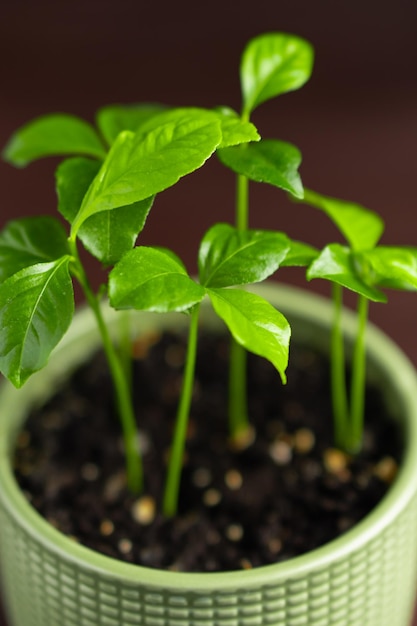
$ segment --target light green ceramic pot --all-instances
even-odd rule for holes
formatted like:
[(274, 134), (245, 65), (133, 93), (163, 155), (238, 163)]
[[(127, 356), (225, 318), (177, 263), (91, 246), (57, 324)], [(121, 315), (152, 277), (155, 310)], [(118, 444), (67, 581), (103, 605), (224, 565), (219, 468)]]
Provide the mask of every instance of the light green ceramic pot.
[[(10, 465), (15, 438), (30, 405), (41, 400), (54, 391), (68, 368), (73, 368), (97, 343), (96, 329), (88, 311), (78, 315), (71, 330), (53, 356), (48, 367), (29, 381), (24, 389), (17, 392), (4, 384), (0, 397), (0, 544), (3, 593), (11, 626), (339, 626), (410, 626), (416, 586), (417, 545), (417, 380), (412, 365), (389, 339), (374, 328), (368, 331), (369, 376), (377, 381), (407, 443), (403, 463), (396, 480), (386, 497), (361, 523), (341, 537), (310, 553), (287, 562), (246, 571), (215, 574), (189, 574), (157, 571), (119, 562), (78, 545), (55, 530), (30, 507), (15, 482)], [(326, 349), (331, 309), (327, 302), (294, 289), (267, 287), (259, 290), (286, 314), (293, 326), (293, 336)], [(141, 330), (165, 323), (184, 322), (186, 317), (142, 315), (134, 318)], [(347, 314), (345, 321), (346, 336), (349, 342), (354, 332), (354, 319)], [(208, 324), (215, 323), (207, 306), (202, 314)], [(108, 322), (115, 328), (115, 315), (107, 311)]]

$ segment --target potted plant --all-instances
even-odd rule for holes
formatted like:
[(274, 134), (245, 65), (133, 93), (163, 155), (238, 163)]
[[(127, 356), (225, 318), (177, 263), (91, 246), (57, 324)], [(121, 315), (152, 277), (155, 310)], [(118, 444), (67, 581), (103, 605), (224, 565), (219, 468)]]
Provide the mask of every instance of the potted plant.
[[(230, 109), (169, 108), (154, 104), (104, 107), (97, 116), (98, 131), (78, 118), (62, 114), (40, 117), (17, 132), (4, 150), (5, 158), (17, 166), (48, 155), (71, 155), (57, 168), (58, 209), (70, 227), (51, 217), (23, 218), (10, 222), (0, 235), (0, 370), (19, 390), (4, 384), (2, 392), (0, 495), (2, 576), (9, 616), (14, 626), (105, 625), (178, 626), (184, 624), (221, 626), (366, 624), (406, 626), (412, 608), (416, 579), (417, 470), (416, 379), (413, 368), (389, 339), (367, 324), (368, 301), (385, 301), (384, 287), (413, 290), (417, 288), (416, 248), (377, 246), (383, 227), (380, 217), (365, 208), (304, 189), (298, 171), (301, 155), (293, 145), (260, 137), (249, 116), (262, 102), (303, 85), (310, 75), (313, 57), (311, 45), (295, 36), (272, 32), (251, 40), (243, 53), (241, 68), (243, 103), (241, 116)], [(236, 224), (214, 224), (201, 239), (197, 279), (191, 277), (174, 251), (135, 244), (157, 195), (203, 165), (213, 153), (238, 176)], [(268, 183), (325, 212), (339, 228), (347, 244), (330, 243), (321, 252), (282, 233), (249, 228), (248, 180)], [(308, 279), (321, 278), (333, 282), (333, 303), (271, 283), (255, 287), (283, 266), (306, 266)], [(330, 385), (320, 414), (335, 417), (318, 421), (325, 443), (319, 442), (308, 421), (318, 392), (316, 386), (302, 405), (303, 363), (310, 385), (327, 366), (323, 352), (329, 352)], [(112, 406), (120, 418), (126, 467), (100, 483), (102, 453), (108, 449), (111, 466), (118, 448)], [(79, 244), (109, 269), (107, 287), (93, 291)], [(286, 380), (291, 332), (297, 363), (284, 418), (281, 389)], [(90, 308), (74, 318), (73, 279), (81, 286)], [(345, 287), (358, 294), (358, 315), (342, 311), (342, 292)], [(73, 459), (80, 484), (45, 460), (49, 456), (59, 461)], [(34, 509), (48, 510), (56, 495), (70, 502), (65, 513), (49, 514), (49, 522)], [(358, 512), (358, 522), (345, 500), (355, 500), (353, 482), (369, 508)], [(295, 516), (286, 500), (275, 500), (278, 484), (292, 485)], [(378, 415), (372, 430), (364, 432), (364, 417), (372, 412), (365, 403), (373, 397)], [(118, 535), (125, 502), (134, 536)], [(81, 397), (69, 396), (69, 386), (54, 394), (67, 378), (82, 388)], [(101, 511), (100, 497), (107, 501), (105, 518), (90, 518), (85, 507)], [(101, 358), (90, 359), (100, 340), (110, 376), (104, 373)], [(35, 423), (41, 422), (49, 443), (36, 445)], [(323, 534), (325, 508), (336, 521), (330, 535)], [(305, 494), (310, 513), (299, 507), (307, 482), (319, 489)], [(84, 538), (93, 519), (95, 551)], [(379, 453), (374, 444), (383, 432), (387, 440)], [(47, 407), (36, 421), (31, 405)], [(374, 485), (378, 494), (374, 505), (367, 487)], [(105, 540), (114, 537), (119, 559)], [(87, 456), (75, 454), (88, 441)], [(223, 487), (213, 480), (219, 469)], [(75, 502), (82, 512), (75, 522)], [(198, 386), (208, 380), (208, 393)], [(198, 362), (198, 341), (204, 353)], [(319, 493), (324, 509), (315, 505)], [(82, 535), (74, 537), (74, 522)], [(86, 391), (98, 394), (87, 401)]]

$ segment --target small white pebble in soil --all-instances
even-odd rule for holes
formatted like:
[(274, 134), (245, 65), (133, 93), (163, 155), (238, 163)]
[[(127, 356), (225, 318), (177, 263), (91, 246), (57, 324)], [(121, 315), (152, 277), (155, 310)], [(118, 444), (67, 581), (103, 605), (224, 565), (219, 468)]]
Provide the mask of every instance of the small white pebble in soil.
[(268, 547), (269, 549), (272, 554), (278, 554), (282, 549), (282, 541), (278, 538), (271, 538), (268, 542)]
[(195, 486), (200, 488), (204, 488), (208, 487), (212, 480), (212, 476), (210, 470), (206, 468), (202, 467), (195, 470), (192, 476), (192, 481)]
[(231, 541), (236, 542), (240, 541), (243, 537), (244, 533), (243, 527), (239, 524), (231, 524), (226, 528), (225, 533), (227, 538)]
[(141, 431), (139, 431), (137, 438), (137, 449), (140, 450), (141, 454), (144, 455), (149, 452), (149, 451), (151, 447), (151, 442), (149, 437), (145, 432)]
[(279, 439), (274, 441), (271, 445), (269, 449), (269, 453), (272, 459), (276, 464), (281, 465), (287, 465), (291, 461), (292, 455), (292, 450), (290, 445), (285, 441)]
[(85, 463), (81, 468), (81, 475), (84, 480), (91, 482), (96, 481), (99, 476), (99, 469), (97, 465), (93, 463)]
[(306, 454), (310, 452), (313, 448), (315, 444), (315, 438), (314, 434), (310, 429), (306, 428), (299, 428), (294, 434), (294, 447), (296, 451), (300, 454)]
[(104, 494), (103, 492), (104, 500), (108, 503), (115, 502), (118, 498), (121, 491), (125, 488), (126, 484), (126, 475), (124, 471), (122, 471), (112, 475), (107, 481), (104, 488)]
[(152, 523), (155, 517), (156, 511), (156, 506), (155, 501), (152, 497), (144, 495), (133, 503), (132, 510), (131, 510), (133, 519), (137, 522), (142, 525), (148, 525)]
[(114, 525), (112, 521), (108, 519), (104, 519), (101, 523), (99, 528), (101, 536), (110, 536), (114, 531)]
[(378, 462), (374, 468), (374, 475), (378, 478), (384, 482), (389, 484), (393, 482), (397, 472), (397, 464), (395, 460), (390, 456), (386, 456)]
[(243, 557), (240, 561), (240, 565), (242, 569), (247, 570), (252, 569), (252, 564), (248, 559), (244, 558)]
[[(151, 442), (150, 438), (146, 432), (139, 430), (136, 437), (135, 442), (135, 449), (143, 455), (147, 454), (151, 448)], [(124, 441), (121, 436), (117, 441), (117, 446), (119, 451), (124, 454), (125, 449), (125, 445)]]
[(133, 547), (132, 541), (126, 538), (121, 538), (118, 543), (118, 547), (119, 551), (123, 554), (127, 554), (131, 552)]
[(247, 429), (239, 433), (230, 441), (230, 445), (233, 450), (238, 451), (242, 451), (250, 447), (254, 441), (256, 436), (255, 430), (251, 425)]
[(324, 453), (323, 459), (325, 467), (327, 471), (333, 474), (338, 474), (344, 472), (347, 468), (349, 461), (349, 457), (342, 451), (335, 448), (328, 448)]
[(221, 501), (221, 493), (217, 490), (213, 488), (211, 488), (204, 492), (203, 499), (203, 501), (205, 505), (210, 507), (215, 506)]
[(228, 488), (235, 491), (240, 489), (243, 483), (243, 478), (240, 472), (234, 469), (231, 469), (226, 472), (225, 477), (225, 482)]

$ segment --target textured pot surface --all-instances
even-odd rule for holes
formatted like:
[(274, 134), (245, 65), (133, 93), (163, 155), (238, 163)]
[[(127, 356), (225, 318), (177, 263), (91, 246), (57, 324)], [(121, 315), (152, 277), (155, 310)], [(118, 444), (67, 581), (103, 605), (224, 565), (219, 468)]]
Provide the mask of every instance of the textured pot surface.
[[(13, 626), (353, 626), (409, 626), (415, 594), (417, 559), (417, 379), (413, 368), (401, 352), (384, 336), (372, 327), (368, 333), (369, 374), (379, 384), (407, 442), (403, 465), (393, 486), (378, 507), (359, 524), (340, 538), (310, 553), (287, 562), (246, 571), (215, 574), (187, 574), (152, 570), (119, 562), (80, 546), (54, 529), (33, 510), (17, 487), (11, 471), (10, 461), (16, 435), (31, 404), (43, 400), (56, 386), (68, 367), (75, 367), (99, 341), (90, 313), (85, 311), (78, 315), (71, 330), (54, 354), (47, 368), (32, 378), (22, 390), (17, 391), (4, 384), (0, 396), (0, 552), (4, 594), (10, 621)], [(329, 303), (317, 298), (289, 288), (267, 286), (259, 290), (286, 314), (293, 327), (293, 336), (325, 348), (331, 311)], [(184, 316), (154, 316), (142, 314), (132, 319), (141, 331), (166, 323), (172, 325), (175, 320), (186, 321)], [(347, 339), (354, 334), (354, 318), (346, 314), (345, 327)], [(208, 307), (202, 313), (208, 324), (215, 324)], [(115, 315), (109, 310), (108, 321), (114, 326)]]

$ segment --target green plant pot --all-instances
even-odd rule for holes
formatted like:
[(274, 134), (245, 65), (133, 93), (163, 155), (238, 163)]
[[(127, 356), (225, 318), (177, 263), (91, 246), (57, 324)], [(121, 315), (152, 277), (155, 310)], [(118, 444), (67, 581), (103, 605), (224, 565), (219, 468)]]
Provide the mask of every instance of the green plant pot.
[[(153, 570), (119, 562), (80, 546), (54, 529), (31, 508), (14, 480), (10, 461), (16, 436), (30, 406), (51, 394), (67, 371), (87, 356), (99, 340), (88, 310), (78, 314), (71, 329), (45, 369), (30, 380), (19, 392), (4, 383), (0, 396), (0, 549), (3, 592), (11, 626), (364, 626), (408, 626), (411, 620), (416, 584), (417, 551), (417, 380), (413, 367), (393, 343), (374, 327), (368, 333), (369, 376), (377, 381), (407, 442), (403, 463), (395, 483), (381, 503), (360, 523), (341, 537), (310, 553), (287, 562), (244, 571), (215, 574), (187, 574)], [(288, 316), (298, 340), (327, 349), (331, 306), (324, 300), (293, 289), (268, 285), (259, 290)], [(143, 314), (131, 318), (141, 331), (164, 324), (184, 323), (184, 316), (155, 316)], [(344, 324), (347, 341), (351, 341), (355, 326), (353, 316), (346, 314)], [(203, 316), (207, 324), (216, 324), (209, 307), (204, 307)], [(116, 329), (114, 312), (105, 311), (109, 324)]]

